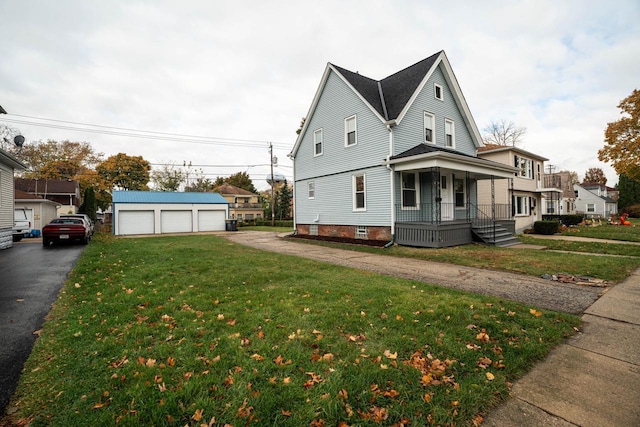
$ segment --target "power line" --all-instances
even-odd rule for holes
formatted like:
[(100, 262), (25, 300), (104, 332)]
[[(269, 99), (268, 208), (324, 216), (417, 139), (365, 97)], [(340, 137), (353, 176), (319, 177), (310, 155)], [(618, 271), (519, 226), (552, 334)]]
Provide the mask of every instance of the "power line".
[[(250, 148), (264, 148), (264, 144), (268, 144), (270, 141), (227, 138), (160, 132), (100, 125), (44, 118), (30, 116), (11, 114), (10, 116), (22, 117), (32, 119), (50, 121), (55, 123), (42, 123), (24, 120), (20, 120), (3, 117), (0, 121), (10, 123), (21, 124), (55, 129), (70, 130), (98, 134), (160, 140), (211, 145), (215, 145), (242, 146)], [(291, 148), (291, 144), (281, 143), (274, 143), (284, 149)], [(66, 124), (95, 127), (99, 129), (94, 129), (65, 125)]]
[[(190, 164), (192, 163), (182, 165), (178, 164), (170, 163), (152, 163), (148, 163), (153, 166), (164, 166), (187, 167), (187, 166), (194, 167), (207, 167), (230, 168), (245, 168), (265, 166), (270, 166), (270, 164), (261, 164), (239, 165), (229, 165), (223, 164), (225, 165), (205, 164)], [(294, 166), (288, 165), (279, 164), (278, 167), (292, 168)]]

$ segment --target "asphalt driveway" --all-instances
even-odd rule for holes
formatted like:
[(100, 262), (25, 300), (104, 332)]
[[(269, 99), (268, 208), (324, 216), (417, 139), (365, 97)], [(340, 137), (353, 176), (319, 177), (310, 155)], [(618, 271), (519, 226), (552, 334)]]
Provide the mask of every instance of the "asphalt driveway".
[(24, 363), (30, 354), (37, 335), (33, 333), (40, 329), (66, 277), (85, 247), (81, 245), (58, 246), (44, 249), (40, 239), (23, 239), (11, 248), (0, 251), (0, 414), (4, 413), (7, 404), (17, 385)]

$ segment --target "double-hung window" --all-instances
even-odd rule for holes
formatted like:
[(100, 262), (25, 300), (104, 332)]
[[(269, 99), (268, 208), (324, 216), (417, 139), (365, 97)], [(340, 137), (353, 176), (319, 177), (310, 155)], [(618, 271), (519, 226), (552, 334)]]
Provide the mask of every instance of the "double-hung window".
[(424, 135), (424, 139), (426, 143), (435, 144), (435, 117), (432, 113), (424, 112), (424, 128), (425, 130)]
[(451, 148), (455, 148), (455, 128), (453, 120), (445, 119), (445, 143), (446, 147)]
[(516, 175), (525, 178), (534, 179), (533, 166), (533, 161), (529, 159), (519, 156), (515, 156), (515, 162), (514, 166), (520, 169), (520, 172)]
[(353, 191), (353, 211), (362, 211), (366, 210), (366, 189), (365, 174), (360, 174), (358, 175), (353, 175), (352, 185)]
[(418, 189), (417, 174), (410, 172), (403, 172), (401, 176), (402, 194), (402, 209), (414, 209), (418, 207)]
[(519, 216), (528, 215), (530, 214), (530, 204), (529, 202), (530, 200), (528, 196), (515, 196), (515, 214)]
[(357, 134), (356, 119), (355, 115), (345, 119), (345, 146), (351, 146), (357, 144)]
[(315, 197), (315, 185), (314, 181), (310, 181), (309, 183), (308, 181), (308, 199), (314, 199)]
[(595, 213), (596, 209), (595, 208), (595, 204), (587, 204), (586, 207), (587, 209), (585, 210), (589, 213)]
[(314, 145), (314, 156), (318, 156), (323, 154), (323, 130), (321, 129), (317, 129), (319, 130), (314, 131), (313, 135)]
[(465, 179), (455, 178), (454, 183), (455, 205), (456, 208), (464, 208), (466, 203), (465, 192)]

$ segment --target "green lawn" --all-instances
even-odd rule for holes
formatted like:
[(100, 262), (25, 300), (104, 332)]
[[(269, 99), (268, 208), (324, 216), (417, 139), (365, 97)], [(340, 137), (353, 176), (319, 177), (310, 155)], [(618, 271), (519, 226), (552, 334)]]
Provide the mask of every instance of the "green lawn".
[(508, 393), (509, 385), (578, 327), (578, 317), (541, 310), (495, 298), (484, 297), (290, 256), (269, 253), (238, 245), (216, 236), (182, 236), (120, 239), (98, 234), (85, 250), (61, 292), (29, 358), (12, 404), (18, 408), (13, 418), (34, 426), (145, 425), (293, 425), (470, 425)]
[[(317, 241), (300, 239), (294, 241), (391, 256), (406, 257), (431, 261), (435, 261), (480, 268), (520, 273), (535, 276), (546, 274), (564, 273), (594, 277), (614, 282), (618, 282), (629, 276), (636, 268), (640, 267), (640, 258), (603, 257), (594, 254), (601, 253), (599, 249), (601, 243), (585, 243), (579, 246), (583, 249), (577, 252), (590, 252), (594, 255), (551, 252), (537, 249), (522, 249), (491, 247), (480, 244), (472, 244), (447, 248), (436, 249), (395, 246), (386, 249), (376, 248), (366, 246)], [(635, 252), (637, 248), (629, 249), (626, 254), (624, 247), (610, 249), (610, 252), (628, 255)], [(534, 243), (550, 247), (555, 244), (548, 240), (537, 239)], [(533, 243), (533, 237), (522, 236), (522, 241)], [(562, 244), (556, 243), (557, 247)], [(572, 247), (577, 248), (578, 244)]]
[(631, 224), (630, 226), (611, 225), (605, 222), (598, 226), (588, 226), (572, 227), (563, 232), (562, 235), (587, 237), (636, 242), (640, 242), (640, 219), (635, 218), (630, 220)]

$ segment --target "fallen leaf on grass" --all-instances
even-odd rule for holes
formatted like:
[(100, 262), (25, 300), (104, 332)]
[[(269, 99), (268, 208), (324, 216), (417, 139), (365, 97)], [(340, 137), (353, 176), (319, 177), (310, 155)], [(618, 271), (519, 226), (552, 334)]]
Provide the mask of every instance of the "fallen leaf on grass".
[(528, 312), (533, 315), (537, 317), (538, 317), (542, 316), (542, 312), (539, 311), (533, 308)]
[(383, 355), (388, 358), (396, 360), (398, 355), (397, 352), (391, 353), (388, 349), (384, 351)]
[(492, 381), (496, 378), (495, 377), (491, 372), (487, 372), (486, 374), (486, 378), (490, 381)]
[(203, 410), (201, 409), (197, 409), (194, 414), (191, 418), (195, 421), (200, 421), (203, 417)]
[(485, 329), (482, 329), (482, 330), (476, 337), (477, 340), (483, 342), (489, 342), (490, 338), (488, 334), (486, 333)]
[(492, 360), (486, 357), (482, 357), (478, 359), (477, 364), (480, 368), (485, 369), (490, 366), (491, 366), (492, 362)]

